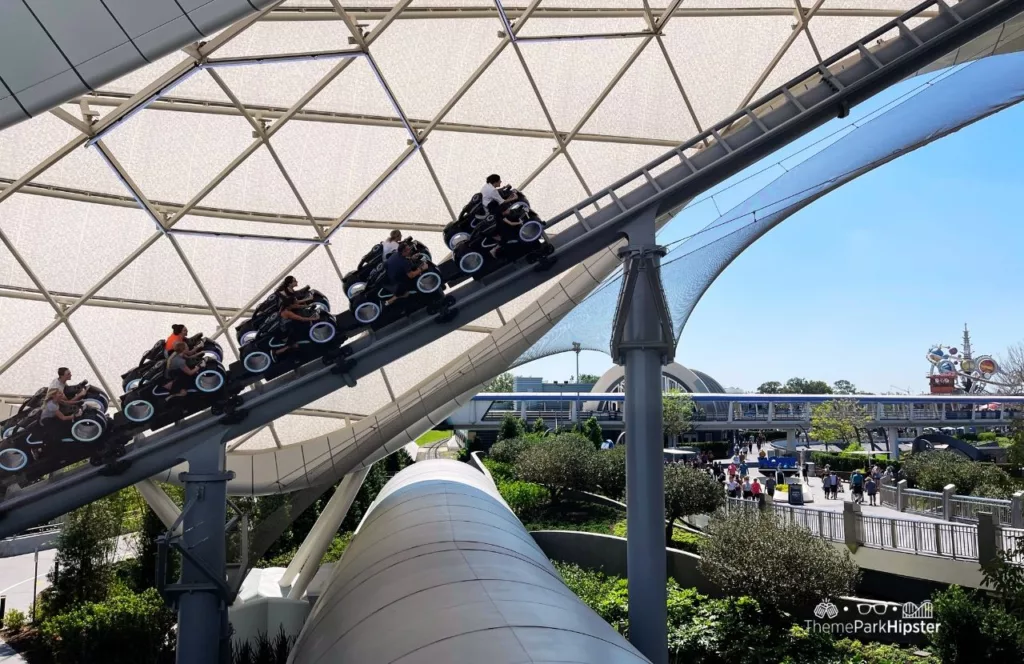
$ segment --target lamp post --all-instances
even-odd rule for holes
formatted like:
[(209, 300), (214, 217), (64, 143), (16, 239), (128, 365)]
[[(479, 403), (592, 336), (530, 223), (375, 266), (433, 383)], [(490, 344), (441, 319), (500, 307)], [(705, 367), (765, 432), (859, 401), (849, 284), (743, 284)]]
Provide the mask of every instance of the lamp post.
[[(579, 358), (582, 347), (580, 342), (574, 342), (572, 342), (572, 350), (576, 355), (576, 368), (575, 381), (577, 385), (577, 397), (579, 396), (579, 386), (581, 382), (579, 368)], [(577, 398), (576, 405), (576, 419), (578, 424), (580, 417), (580, 413), (581, 403), (578, 398)]]

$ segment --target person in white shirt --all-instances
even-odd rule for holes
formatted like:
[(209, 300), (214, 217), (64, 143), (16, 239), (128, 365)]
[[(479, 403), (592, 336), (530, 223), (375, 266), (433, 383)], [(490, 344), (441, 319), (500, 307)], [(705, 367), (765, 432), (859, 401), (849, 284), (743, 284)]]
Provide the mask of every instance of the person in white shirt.
[[(487, 210), (493, 212), (497, 212), (497, 206), (501, 205), (516, 199), (518, 195), (514, 194), (506, 200), (498, 193), (498, 189), (502, 186), (501, 177), (497, 174), (492, 174), (487, 177), (486, 182), (481, 191), (482, 203)], [(495, 208), (490, 207), (492, 203), (496, 206)]]
[[(481, 191), (482, 201), (483, 206), (491, 213), (497, 213), (502, 205), (514, 201), (518, 198), (518, 194), (514, 193), (507, 199), (502, 198), (498, 191), (502, 184), (501, 177), (497, 174), (492, 174), (487, 177), (486, 182)], [(502, 216), (499, 220), (494, 239), (501, 241), (503, 229), (507, 232), (508, 228), (502, 228), (503, 224), (511, 227), (520, 226), (522, 222), (517, 222)], [(491, 257), (497, 257), (497, 253), (500, 248), (500, 244), (491, 249)]]
[(86, 390), (82, 389), (71, 399), (67, 399), (65, 390), (72, 375), (70, 370), (66, 367), (60, 367), (58, 370), (58, 376), (49, 384), (48, 389), (58, 391), (57, 399), (67, 403), (77, 403), (85, 395)]
[(402, 232), (399, 230), (392, 230), (387, 239), (382, 242), (382, 257), (385, 261), (388, 257), (388, 256), (397, 250), (402, 239)]

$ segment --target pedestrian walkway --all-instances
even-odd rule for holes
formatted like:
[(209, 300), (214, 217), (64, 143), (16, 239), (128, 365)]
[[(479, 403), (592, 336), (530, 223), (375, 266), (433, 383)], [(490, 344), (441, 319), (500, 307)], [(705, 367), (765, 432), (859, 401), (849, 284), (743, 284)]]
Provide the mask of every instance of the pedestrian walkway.
[[(813, 477), (803, 482), (805, 496), (809, 495), (813, 501), (803, 505), (808, 509), (835, 512), (843, 512), (845, 502), (852, 502), (852, 494), (848, 483), (844, 483), (843, 487), (844, 491), (840, 493), (838, 499), (825, 498), (822, 479), (817, 477)], [(888, 518), (895, 518), (910, 521), (945, 522), (941, 519), (909, 512), (902, 512), (887, 506), (877, 505), (873, 506), (868, 505), (866, 493), (864, 501), (861, 505), (862, 512), (866, 515)], [(747, 454), (745, 459), (751, 479), (758, 478), (764, 483), (765, 476), (757, 468), (757, 452), (756, 447), (752, 452)], [(775, 496), (776, 502), (786, 503), (786, 494), (777, 492)], [(880, 503), (880, 495), (875, 499)]]
[(0, 638), (0, 664), (26, 664), (26, 660)]

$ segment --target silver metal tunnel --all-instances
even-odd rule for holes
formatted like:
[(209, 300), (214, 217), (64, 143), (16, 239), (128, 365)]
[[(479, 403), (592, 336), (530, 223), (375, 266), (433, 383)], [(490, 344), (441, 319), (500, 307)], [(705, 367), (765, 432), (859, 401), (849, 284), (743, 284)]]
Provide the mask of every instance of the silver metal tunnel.
[(597, 664), (633, 664), (648, 661), (566, 587), (553, 566), (501, 498), (491, 480), (466, 464), (448, 460), (429, 460), (412, 465), (390, 480), (369, 510), (311, 613), (289, 660), (290, 664), (323, 664), (355, 662), (362, 664), (512, 664), (570, 662)]

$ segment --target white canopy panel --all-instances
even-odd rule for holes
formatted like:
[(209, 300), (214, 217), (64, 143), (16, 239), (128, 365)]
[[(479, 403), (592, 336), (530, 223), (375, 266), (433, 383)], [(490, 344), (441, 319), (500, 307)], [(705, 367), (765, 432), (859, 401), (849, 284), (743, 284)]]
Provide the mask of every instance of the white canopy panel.
[[(119, 376), (177, 321), (210, 334), (233, 326), (287, 273), (326, 292), (335, 310), (347, 308), (339, 280), (392, 227), (413, 235), (444, 256), (441, 231), (492, 171), (525, 190), (542, 215), (553, 215), (881, 25), (917, 3), (910, 0), (823, 0), (807, 5), (761, 0), (537, 0), (513, 4), (480, 0), (294, 0), (276, 3), (257, 20), (246, 19), (53, 110), (0, 133), (0, 399), (30, 394), (63, 365), (119, 394)], [(366, 378), (356, 388), (331, 395), (243, 441), (238, 451), (293, 444), (352, 423), (399, 399), (407, 389), (462, 355), (505, 322), (534, 304), (541, 288)]]

